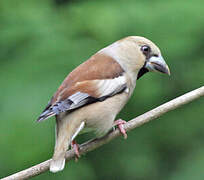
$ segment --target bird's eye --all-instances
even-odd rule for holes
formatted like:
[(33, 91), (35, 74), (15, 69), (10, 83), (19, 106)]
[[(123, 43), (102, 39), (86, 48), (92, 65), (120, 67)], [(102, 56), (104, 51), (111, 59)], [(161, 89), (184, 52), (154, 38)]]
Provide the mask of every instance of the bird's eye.
[(150, 53), (151, 50), (149, 46), (145, 45), (141, 47), (142, 52), (146, 55)]

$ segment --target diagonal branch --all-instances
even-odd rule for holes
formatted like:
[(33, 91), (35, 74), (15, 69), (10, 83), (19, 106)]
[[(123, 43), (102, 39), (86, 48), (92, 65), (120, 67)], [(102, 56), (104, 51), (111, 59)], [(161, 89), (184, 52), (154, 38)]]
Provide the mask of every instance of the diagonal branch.
[[(125, 130), (128, 131), (133, 130), (133, 129), (142, 125), (152, 120), (157, 118), (166, 113), (192, 101), (204, 96), (204, 86), (203, 86), (199, 88), (183, 95), (168, 102), (164, 104), (133, 119), (127, 122), (124, 126)], [(51, 159), (48, 160), (34, 166), (4, 178), (1, 180), (21, 180), (30, 178), (38, 175), (48, 170)], [(99, 139), (96, 139), (88, 141), (81, 145), (79, 150), (80, 154), (84, 154), (97, 148), (107, 143), (121, 134), (117, 128), (115, 131), (112, 131), (105, 136)], [(69, 150), (66, 155), (66, 160), (68, 160), (72, 159), (75, 155), (73, 150)]]

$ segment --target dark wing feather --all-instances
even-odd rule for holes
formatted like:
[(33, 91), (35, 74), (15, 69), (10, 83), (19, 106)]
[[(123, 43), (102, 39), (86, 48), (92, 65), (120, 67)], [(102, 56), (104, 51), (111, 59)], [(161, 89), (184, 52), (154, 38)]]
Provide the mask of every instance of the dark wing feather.
[(43, 111), (38, 118), (37, 121), (38, 122), (42, 120), (44, 120), (52, 116), (54, 116), (54, 114), (51, 109), (52, 104), (51, 103), (52, 98), (48, 103), (47, 105)]

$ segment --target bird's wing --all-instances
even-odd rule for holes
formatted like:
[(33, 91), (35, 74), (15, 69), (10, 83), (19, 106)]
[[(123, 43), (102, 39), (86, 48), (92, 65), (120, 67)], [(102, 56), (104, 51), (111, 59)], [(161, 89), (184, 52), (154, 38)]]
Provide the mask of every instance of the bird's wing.
[[(46, 119), (51, 116), (56, 115), (57, 115), (62, 112), (69, 111), (79, 108), (85, 105), (86, 105), (99, 101), (103, 101), (108, 98), (122, 92), (126, 89), (126, 83), (125, 78), (126, 77), (122, 76), (117, 78), (112, 79), (100, 80), (93, 80), (81, 82), (77, 83), (73, 88), (63, 92), (61, 96), (62, 100), (58, 101), (54, 104), (49, 106), (40, 116), (38, 120), (38, 121)], [(71, 90), (73, 92), (70, 94)], [(68, 98), (63, 98), (63, 97), (67, 97)]]
[(40, 121), (48, 118), (52, 116), (57, 115), (62, 112), (68, 111), (72, 111), (83, 106), (99, 101), (103, 101), (108, 98), (122, 92), (126, 89), (126, 79), (124, 75), (124, 72), (120, 65), (114, 60), (107, 56), (101, 55), (100, 54), (95, 57), (94, 56), (74, 70), (64, 81), (47, 106), (40, 116), (37, 121)]

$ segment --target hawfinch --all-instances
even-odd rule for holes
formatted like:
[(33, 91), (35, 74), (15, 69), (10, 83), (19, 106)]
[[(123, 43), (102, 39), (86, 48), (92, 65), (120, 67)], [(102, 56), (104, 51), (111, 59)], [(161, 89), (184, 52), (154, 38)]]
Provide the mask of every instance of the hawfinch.
[[(113, 126), (118, 125), (121, 132), (126, 137), (125, 131), (122, 125), (125, 121), (114, 121), (116, 116), (124, 106), (131, 96), (136, 85), (136, 80), (148, 72), (159, 72), (171, 75), (170, 71), (162, 56), (158, 47), (152, 42), (144, 37), (134, 36), (129, 36), (114, 43), (102, 49), (92, 56), (86, 61), (80, 65), (69, 74), (55, 93), (37, 121), (41, 121), (53, 116), (56, 116), (56, 142), (54, 152), (50, 166), (50, 172), (57, 172), (63, 170), (65, 163), (65, 154), (71, 144), (79, 133), (90, 131), (95, 132), (96, 136), (100, 137), (106, 134)], [(77, 155), (78, 153), (77, 146), (73, 146)], [(77, 145), (74, 142), (73, 145)]]

